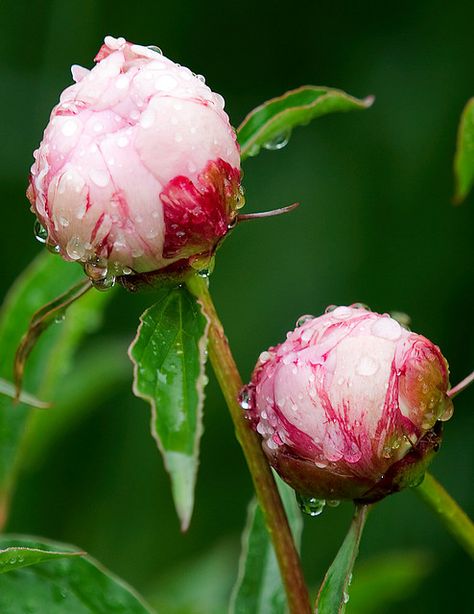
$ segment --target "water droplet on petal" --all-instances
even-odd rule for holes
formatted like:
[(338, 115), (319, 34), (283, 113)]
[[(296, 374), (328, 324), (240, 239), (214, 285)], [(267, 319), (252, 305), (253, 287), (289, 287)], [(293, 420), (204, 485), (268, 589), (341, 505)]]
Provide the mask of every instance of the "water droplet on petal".
[(349, 307), (343, 306), (339, 306), (332, 310), (331, 311), (332, 314), (336, 319), (343, 320), (350, 318), (352, 314), (352, 309)]
[(239, 394), (238, 401), (241, 408), (245, 410), (248, 410), (252, 408), (252, 396), (250, 388), (246, 385), (240, 392)]
[(109, 175), (105, 170), (92, 168), (89, 172), (89, 176), (92, 182), (99, 187), (106, 187), (109, 182)]
[(68, 119), (62, 126), (61, 131), (64, 136), (71, 136), (77, 131), (78, 127), (78, 126), (77, 122), (73, 119)]
[(442, 414), (440, 415), (439, 420), (443, 422), (448, 420), (452, 417), (454, 409), (453, 403), (449, 400), (448, 399), (446, 408)]
[(369, 355), (364, 355), (356, 366), (356, 374), (363, 376), (371, 376), (375, 374), (379, 369), (379, 365), (378, 361)]
[(83, 258), (85, 254), (86, 250), (84, 245), (78, 237), (74, 235), (68, 242), (66, 246), (66, 251), (71, 260), (79, 260)]
[(304, 325), (307, 322), (315, 318), (313, 317), (315, 316), (307, 314), (299, 317), (296, 322), (296, 327), (300, 327)]
[(395, 320), (387, 316), (378, 318), (371, 326), (371, 331), (373, 335), (389, 340), (394, 341), (398, 340), (402, 334), (402, 330), (400, 324)]
[(302, 512), (310, 516), (314, 517), (320, 515), (323, 511), (326, 504), (326, 501), (322, 499), (318, 499), (314, 497), (307, 497), (300, 494), (296, 492), (296, 498), (299, 506)]
[(147, 46), (147, 48), (156, 53), (160, 55), (163, 55), (163, 53), (161, 49), (157, 46), (153, 45), (149, 45), (151, 46)]
[(34, 234), (37, 241), (44, 244), (46, 243), (48, 237), (48, 233), (47, 231), (37, 219), (34, 224)]

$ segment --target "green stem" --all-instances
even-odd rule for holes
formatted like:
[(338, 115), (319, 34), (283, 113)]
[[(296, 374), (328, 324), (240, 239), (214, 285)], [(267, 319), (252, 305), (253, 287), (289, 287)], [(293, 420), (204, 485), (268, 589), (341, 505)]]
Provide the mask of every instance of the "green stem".
[(474, 524), (470, 519), (454, 500), (431, 474), (427, 473), (421, 485), (416, 488), (417, 492), (421, 497), (438, 515), (441, 521), (451, 534), (474, 560)]
[(305, 583), (300, 560), (292, 536), (286, 515), (271, 470), (261, 447), (258, 435), (249, 428), (238, 401), (238, 396), (243, 384), (226, 338), (223, 327), (218, 317), (208, 289), (208, 280), (193, 274), (186, 281), (188, 288), (198, 299), (209, 322), (209, 357), (230, 412), (234, 425), (237, 438), (243, 450), (253, 481), (257, 497), (265, 519), (275, 550), (287, 596), (291, 614), (309, 614), (311, 609), (308, 591)]

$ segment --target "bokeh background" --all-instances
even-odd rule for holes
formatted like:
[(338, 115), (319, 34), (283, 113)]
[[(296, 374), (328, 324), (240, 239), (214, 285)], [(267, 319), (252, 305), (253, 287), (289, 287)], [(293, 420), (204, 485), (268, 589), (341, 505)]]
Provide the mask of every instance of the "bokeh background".
[[(459, 1), (348, 2), (269, 2), (167, 1), (83, 0), (79, 2), (2, 0), (0, 7), (0, 87), (1, 296), (41, 248), (32, 235), (33, 218), (24, 195), (32, 154), (60, 91), (71, 82), (69, 67), (73, 62), (89, 66), (106, 33), (161, 47), (167, 56), (205, 75), (212, 88), (224, 95), (231, 120), (236, 126), (251, 108), (288, 89), (308, 83), (342, 88), (355, 96), (376, 95), (376, 103), (370, 111), (325, 117), (295, 131), (288, 146), (280, 152), (264, 152), (244, 164), (248, 212), (271, 209), (299, 200), (301, 207), (289, 216), (241, 225), (222, 246), (210, 284), (244, 379), (248, 377), (260, 351), (279, 341), (302, 313), (320, 314), (328, 304), (362, 301), (379, 311), (399, 310), (411, 315), (413, 328), (439, 344), (450, 363), (453, 384), (474, 368), (474, 277), (473, 256), (474, 196), (461, 207), (452, 207), (452, 163), (458, 119), (465, 101), (474, 94), (474, 3)], [(94, 374), (94, 347), (118, 343), (116, 376), (101, 381), (86, 401), (82, 416), (37, 456), (19, 482), (8, 529), (77, 544), (132, 584), (164, 613), (220, 614), (236, 574), (240, 536), (252, 487), (219, 390), (210, 372), (195, 513), (190, 531), (182, 536), (172, 505), (168, 480), (149, 430), (149, 409), (130, 392), (131, 370), (125, 351), (150, 296), (131, 296), (120, 290), (109, 307), (103, 329), (80, 351), (77, 364)], [(472, 612), (472, 568), (468, 559), (413, 492), (405, 492), (379, 503), (369, 519), (353, 584), (365, 582), (365, 606), (349, 603), (348, 612)], [(467, 510), (474, 513), (473, 467), (474, 388), (457, 398), (455, 415), (445, 428), (445, 442), (431, 470)], [(352, 510), (345, 504), (305, 523), (303, 558), (308, 580), (316, 587), (342, 539)], [(406, 572), (400, 589), (391, 590), (392, 578)]]

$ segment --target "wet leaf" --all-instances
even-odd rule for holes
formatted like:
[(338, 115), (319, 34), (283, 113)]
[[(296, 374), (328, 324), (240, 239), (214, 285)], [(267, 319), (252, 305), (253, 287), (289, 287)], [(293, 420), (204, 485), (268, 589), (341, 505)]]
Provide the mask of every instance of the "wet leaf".
[(15, 381), (17, 398), (20, 396), (25, 365), (28, 357), (42, 333), (55, 322), (60, 321), (65, 317), (65, 313), (68, 307), (91, 289), (92, 285), (88, 279), (82, 280), (62, 294), (43, 306), (33, 314), (27, 330), (22, 338), (15, 355), (14, 376)]
[(37, 467), (45, 460), (52, 445), (66, 433), (75, 427), (97, 408), (98, 404), (125, 382), (129, 381), (132, 375), (127, 353), (127, 344), (125, 340), (100, 338), (100, 342), (91, 344), (85, 351), (81, 351), (74, 362), (74, 369), (68, 373), (67, 386), (57, 387), (51, 397), (53, 411), (32, 412), (24, 441), (23, 463), (25, 467)]
[(466, 105), (462, 113), (458, 129), (456, 153), (454, 162), (455, 182), (455, 190), (454, 203), (459, 204), (466, 198), (472, 187), (474, 182), (474, 98), (471, 98)]
[(166, 468), (171, 478), (173, 497), (183, 531), (188, 528), (194, 503), (194, 492), (198, 462), (199, 441), (202, 433), (202, 410), (204, 398), (206, 350), (208, 323), (195, 299), (185, 287), (164, 287), (160, 289), (157, 302), (143, 313), (136, 337), (128, 352), (134, 365), (134, 393), (150, 403), (152, 410), (151, 431), (163, 456)]
[(237, 131), (242, 161), (248, 157), (257, 155), (262, 147), (270, 149), (279, 149), (285, 145), (293, 130), (296, 126), (308, 124), (312, 119), (331, 113), (365, 109), (373, 104), (373, 97), (362, 99), (355, 98), (340, 90), (325, 87), (309, 86), (304, 86), (297, 89), (289, 91), (281, 96), (267, 101), (250, 112), (241, 124)]
[[(82, 268), (73, 264), (65, 262), (57, 256), (44, 252), (24, 271), (10, 290), (0, 312), (0, 376), (8, 381), (13, 381), (13, 369), (15, 353), (33, 315), (37, 310), (83, 278)], [(99, 325), (101, 314), (110, 295), (93, 290), (70, 308), (64, 322), (51, 327), (44, 334), (30, 357), (25, 376), (25, 386), (29, 392), (45, 400), (49, 400), (67, 372), (74, 352), (84, 335), (94, 330)], [(22, 443), (30, 417), (37, 411), (28, 407), (23, 403), (16, 404), (9, 396), (0, 395), (0, 526), (6, 511), (10, 492), (20, 465)]]
[(4, 549), (0, 549), (0, 574), (6, 573), (17, 569), (44, 562), (49, 560), (73, 556), (79, 556), (86, 553), (80, 552), (60, 552), (38, 548), (32, 548), (24, 546), (12, 546)]
[[(254, 499), (249, 506), (247, 521), (242, 540), (242, 550), (237, 581), (234, 589), (230, 607), (230, 614), (247, 614), (251, 612), (255, 614), (283, 614), (287, 611), (286, 598), (275, 553), (265, 523), (262, 511)], [(296, 544), (299, 548), (303, 524), (300, 511), (296, 501), (294, 491), (275, 475), (279, 490)]]
[(352, 576), (352, 572), (358, 552), (360, 540), (369, 508), (365, 505), (357, 506), (348, 532), (334, 560), (328, 570), (319, 591), (315, 610), (319, 614), (342, 614), (345, 610), (345, 606), (348, 601), (349, 597), (348, 591)]
[(35, 538), (30, 537), (5, 535), (0, 538), (0, 548), (28, 548), (49, 551), (49, 557), (58, 557), (53, 552), (66, 551), (60, 559), (44, 561), (40, 564), (14, 570), (0, 575), (0, 611), (4, 614), (23, 614), (27, 612), (44, 612), (48, 614), (104, 614), (150, 614), (151, 610), (131, 588), (89, 556), (72, 556), (77, 549), (67, 545), (49, 542), (40, 542)]
[(433, 559), (428, 553), (415, 551), (405, 551), (403, 552), (388, 552), (374, 556), (358, 564), (357, 571), (350, 589), (350, 598), (348, 612), (352, 614), (376, 614), (387, 611), (389, 605), (407, 603), (433, 569)]

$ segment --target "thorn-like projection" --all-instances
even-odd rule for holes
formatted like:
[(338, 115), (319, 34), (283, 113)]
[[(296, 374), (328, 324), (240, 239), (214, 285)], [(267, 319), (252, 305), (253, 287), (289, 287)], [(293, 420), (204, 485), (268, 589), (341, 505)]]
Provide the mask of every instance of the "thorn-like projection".
[(276, 216), (288, 213), (292, 211), (298, 207), (300, 203), (297, 202), (290, 205), (270, 211), (253, 213), (245, 214), (240, 214), (236, 217), (238, 222), (247, 221), (256, 219)]

